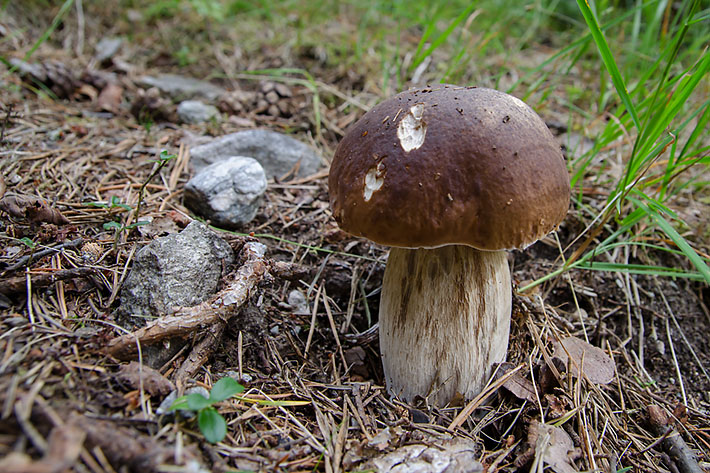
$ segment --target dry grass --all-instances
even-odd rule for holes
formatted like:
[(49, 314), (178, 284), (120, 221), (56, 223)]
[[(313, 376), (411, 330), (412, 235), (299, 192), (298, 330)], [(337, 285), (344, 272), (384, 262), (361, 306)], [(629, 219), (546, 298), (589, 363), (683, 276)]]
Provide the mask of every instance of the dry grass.
[[(188, 335), (191, 344), (207, 353), (185, 376), (191, 353), (190, 345), (158, 371), (181, 389), (194, 385), (209, 387), (226, 374), (242, 379), (249, 400), (229, 400), (218, 406), (230, 425), (226, 439), (217, 445), (207, 444), (193, 423), (154, 413), (163, 397), (125, 383), (118, 374), (122, 363), (105, 352), (109, 342), (126, 333), (114, 322), (114, 311), (135, 251), (166, 229), (179, 230), (191, 217), (181, 203), (181, 190), (189, 175), (189, 148), (195, 134), (220, 135), (253, 126), (293, 132), (329, 156), (343, 130), (377, 99), (375, 90), (356, 93), (352, 77), (321, 84), (322, 134), (315, 133), (311, 89), (292, 82), (291, 117), (245, 112), (239, 120), (189, 127), (153, 123), (149, 130), (124, 112), (108, 119), (94, 113), (86, 97), (50, 102), (27, 92), (1, 91), (8, 118), (3, 124), (2, 175), (10, 191), (44, 198), (69, 218), (70, 225), (32, 224), (2, 215), (0, 285), (4, 294), (0, 323), (0, 455), (18, 465), (15, 471), (165, 471), (165, 465), (177, 465), (190, 472), (196, 463), (212, 471), (353, 471), (365, 467), (363, 462), (408, 444), (441, 445), (449, 437), (475, 441), (480, 461), (489, 471), (524, 471), (545, 455), (545, 444), (528, 439), (534, 422), (560, 425), (577, 448), (576, 467), (582, 471), (676, 471), (662, 440), (672, 431), (657, 432), (646, 411), (653, 404), (672, 414), (674, 428), (707, 468), (710, 457), (710, 355), (705, 328), (710, 323), (707, 288), (694, 283), (620, 274), (573, 272), (547, 284), (532, 294), (515, 296), (510, 352), (508, 378), (526, 379), (534, 387), (530, 399), (515, 397), (498, 379), (476, 400), (442, 408), (421, 401), (412, 406), (395, 400), (384, 391), (376, 338), (378, 294), (386, 250), (338, 231), (329, 213), (325, 172), (306, 179), (272, 183), (256, 220), (240, 235), (222, 234), (237, 249), (257, 239), (267, 246), (265, 273), (228, 324), (210, 323)], [(553, 342), (571, 335), (603, 348), (616, 364), (615, 380), (607, 385), (594, 384), (584, 377), (573, 377), (551, 357)], [(518, 284), (545, 274), (557, 263), (560, 252), (583, 227), (584, 217), (572, 213), (559, 231), (526, 251), (511, 254), (513, 277)], [(86, 202), (119, 200), (135, 208), (138, 190), (152, 170), (151, 160), (164, 148), (178, 155), (147, 188), (141, 217), (152, 217), (157, 225), (115, 235), (101, 226), (124, 212), (86, 206)], [(286, 301), (294, 288), (307, 295), (309, 313), (296, 313)], [(233, 78), (242, 88), (256, 91), (266, 77)], [(308, 401), (304, 406), (272, 405), (265, 401)], [(33, 250), (19, 241), (27, 237), (37, 245)], [(135, 93), (128, 77), (126, 94)]]

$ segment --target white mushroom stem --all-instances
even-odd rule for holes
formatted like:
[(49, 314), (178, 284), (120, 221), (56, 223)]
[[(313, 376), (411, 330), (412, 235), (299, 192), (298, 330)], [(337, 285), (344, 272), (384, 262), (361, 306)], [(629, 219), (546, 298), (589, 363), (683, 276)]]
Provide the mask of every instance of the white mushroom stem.
[(468, 400), (479, 394), (492, 373), (494, 364), (505, 360), (508, 342), (512, 296), (509, 270), (505, 252), (480, 251), (467, 246), (453, 245), (432, 249), (414, 249), (392, 248), (385, 271), (380, 306), (380, 344), (387, 387), (390, 393), (410, 402), (416, 396), (429, 397), (430, 402), (443, 406), (459, 392)]

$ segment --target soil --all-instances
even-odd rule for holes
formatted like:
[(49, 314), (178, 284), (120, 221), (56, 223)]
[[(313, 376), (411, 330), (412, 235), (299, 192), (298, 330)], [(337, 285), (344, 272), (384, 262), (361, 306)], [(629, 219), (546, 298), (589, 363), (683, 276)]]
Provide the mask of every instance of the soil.
[[(273, 91), (274, 77), (231, 78), (212, 82), (254, 95), (238, 111), (224, 112), (224, 120), (195, 125), (176, 124), (172, 99), (162, 94), (153, 98), (162, 104), (150, 107), (135, 78), (145, 73), (172, 72), (201, 77), (198, 65), (182, 69), (158, 51), (146, 58), (146, 48), (137, 40), (106, 64), (92, 64), (90, 55), (69, 54), (56, 42), (44, 44), (30, 59), (51, 75), (51, 98), (37, 84), (3, 68), (1, 174), (5, 195), (31, 196), (40, 213), (0, 211), (0, 453), (0, 470), (26, 472), (195, 471), (355, 471), (373, 466), (366, 462), (407, 445), (443, 445), (452, 437), (474, 442), (479, 463), (489, 471), (529, 471), (537, 456), (552, 465), (539, 440), (529, 440), (540, 422), (560, 425), (577, 450), (564, 459), (581, 471), (689, 471), (659, 439), (674, 429), (707, 472), (710, 461), (710, 352), (708, 345), (710, 290), (700, 282), (594, 271), (571, 271), (524, 294), (515, 293), (508, 362), (524, 392), (496, 385), (474, 404), (460, 398), (447, 407), (431, 406), (425, 398), (408, 405), (385, 392), (377, 338), (377, 311), (387, 249), (340, 232), (328, 209), (327, 170), (312, 177), (271, 182), (257, 218), (237, 233), (216, 230), (238, 251), (254, 240), (266, 244), (265, 271), (243, 306), (231, 314), (222, 332), (208, 326), (187, 335), (188, 345), (157, 372), (180, 391), (192, 386), (211, 387), (221, 376), (233, 376), (246, 387), (242, 397), (217, 404), (229, 425), (226, 439), (215, 445), (206, 441), (194, 420), (156, 412), (166, 393), (151, 392), (120, 373), (130, 360), (109, 356), (106, 347), (123, 333), (116, 320), (121, 286), (136, 250), (168, 231), (179, 231), (194, 217), (181, 203), (181, 190), (191, 174), (185, 160), (196, 137), (212, 137), (255, 127), (287, 132), (320, 150), (326, 164), (344, 130), (379, 98), (365, 76), (323, 63), (307, 47), (277, 61), (265, 45), (262, 58), (251, 57), (253, 69), (285, 66), (306, 68), (325, 85), (319, 85), (321, 121), (314, 120), (312, 88), (298, 81), (275, 81), (288, 87), (275, 108), (256, 104), (264, 90)], [(583, 211), (573, 209), (554, 235), (509, 256), (515, 289), (560, 267), (560, 245), (569, 257), (584, 241), (574, 241), (590, 222)], [(616, 373), (607, 385), (574, 376), (551, 356), (555, 342), (569, 336), (588, 341), (613, 359)], [(127, 222), (128, 211), (86, 205), (114, 197), (133, 208), (161, 149), (177, 155), (145, 188), (140, 216), (153, 218), (154, 225), (116, 231), (103, 227), (108, 221)], [(666, 266), (687, 267), (687, 261), (664, 252), (627, 254), (629, 262), (662, 261)], [(177, 376), (196, 347), (211, 333), (217, 335), (189, 376)], [(121, 93), (119, 102), (99, 102), (107, 72), (115, 74)], [(41, 31), (42, 26), (10, 9), (4, 26)], [(646, 409), (653, 404), (672, 416), (659, 434)], [(300, 290), (309, 301), (308, 312), (297, 311), (287, 300), (292, 290)], [(16, 58), (29, 50), (31, 33), (15, 36)], [(150, 119), (130, 113), (138, 102), (156, 112)], [(584, 203), (599, 211), (605, 196), (591, 194)], [(100, 28), (89, 25), (87, 41), (101, 39)], [(243, 259), (222, 282), (227, 289)], [(307, 403), (278, 405), (272, 400)], [(70, 26), (58, 38), (70, 38)]]

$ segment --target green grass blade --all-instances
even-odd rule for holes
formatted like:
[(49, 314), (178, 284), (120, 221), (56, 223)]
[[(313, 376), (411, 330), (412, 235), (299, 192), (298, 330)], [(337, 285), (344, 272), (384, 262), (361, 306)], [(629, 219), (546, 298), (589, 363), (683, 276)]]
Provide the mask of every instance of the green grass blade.
[(675, 277), (700, 281), (704, 279), (702, 274), (698, 273), (685, 271), (681, 269), (661, 266), (637, 264), (630, 264), (592, 261), (584, 261), (575, 266), (578, 269), (592, 270), (609, 272), (639, 274), (642, 275), (651, 275), (661, 277)]
[(410, 67), (410, 71), (414, 70), (418, 66), (435, 50), (443, 43), (444, 43), (453, 31), (457, 28), (460, 23), (468, 17), (476, 6), (478, 2), (471, 2), (466, 9), (461, 12), (449, 25), (432, 43), (423, 53), (415, 57)]
[(610, 75), (613, 83), (621, 100), (632, 119), (636, 128), (641, 130), (641, 123), (639, 119), (634, 105), (630, 97), (625, 83), (598, 22), (588, 3), (584, 0), (577, 0), (577, 2), (599, 51), (602, 61)]
[(267, 406), (280, 406), (285, 407), (292, 406), (299, 406), (308, 405), (312, 402), (301, 400), (275, 400), (257, 399), (246, 397), (234, 396), (235, 399), (246, 402)]
[(691, 262), (696, 268), (708, 284), (710, 284), (710, 268), (697, 253), (669, 222), (653, 208), (645, 204), (639, 200), (633, 197), (628, 198), (650, 216), (658, 226), (676, 245)]
[[(531, 77), (537, 76), (551, 64), (570, 53), (579, 47), (588, 44), (592, 37), (591, 33), (586, 33), (559, 51), (548, 58), (539, 65), (531, 70), (514, 82), (511, 86), (506, 89), (506, 93), (512, 93), (522, 82), (530, 80)], [(604, 31), (615, 26), (622, 23), (635, 13), (636, 7), (619, 15), (612, 20), (604, 24), (601, 28)]]

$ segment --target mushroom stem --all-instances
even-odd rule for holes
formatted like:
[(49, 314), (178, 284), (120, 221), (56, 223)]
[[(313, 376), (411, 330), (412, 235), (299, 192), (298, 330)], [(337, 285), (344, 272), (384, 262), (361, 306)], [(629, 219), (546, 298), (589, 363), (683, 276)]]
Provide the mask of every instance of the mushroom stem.
[(510, 276), (505, 251), (480, 251), (464, 245), (451, 245), (432, 249), (414, 249), (392, 248), (385, 271), (380, 306), (380, 346), (388, 392), (410, 402), (416, 396), (429, 397), (430, 401), (441, 406), (451, 401), (458, 392), (468, 399), (480, 393), (491, 374), (494, 364), (504, 361), (507, 350), (512, 299)]

